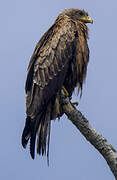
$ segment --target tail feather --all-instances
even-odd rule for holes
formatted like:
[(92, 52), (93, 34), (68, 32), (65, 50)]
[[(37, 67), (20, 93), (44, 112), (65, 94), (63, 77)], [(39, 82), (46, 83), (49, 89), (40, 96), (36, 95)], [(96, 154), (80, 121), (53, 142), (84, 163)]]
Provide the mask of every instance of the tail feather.
[(59, 97), (57, 96), (55, 102), (55, 98), (53, 101), (49, 102), (47, 106), (42, 110), (44, 111), (38, 111), (41, 113), (33, 119), (30, 118), (32, 117), (27, 116), (26, 121), (26, 123), (23, 131), (22, 138), (22, 145), (25, 149), (30, 138), (30, 153), (33, 160), (35, 156), (35, 149), (36, 133), (37, 135), (37, 152), (38, 154), (43, 156), (44, 154), (47, 155), (47, 162), (49, 166), (49, 150), (50, 136), (50, 132), (51, 120), (53, 119), (57, 119), (55, 118), (60, 117), (60, 112)]
[(42, 118), (41, 116), (41, 121), (38, 129), (38, 133), (37, 144), (37, 152), (38, 154), (42, 154), (42, 157), (45, 153), (46, 155), (46, 144), (47, 130), (47, 124), (45, 114), (43, 114)]
[(30, 144), (30, 153), (33, 160), (35, 157), (35, 146), (36, 134), (37, 130), (36, 132), (36, 125), (35, 121), (33, 122), (31, 122), (31, 131)]
[(22, 145), (25, 149), (26, 148), (28, 141), (30, 137), (31, 127), (31, 118), (28, 116), (27, 116), (25, 125), (22, 135)]
[(38, 131), (37, 144), (37, 153), (40, 154), (42, 153), (40, 152), (41, 146), (41, 122), (38, 129)]
[(42, 151), (41, 149), (42, 153), (41, 151), (42, 155), (43, 156), (46, 150), (45, 149), (46, 142), (44, 140), (44, 136), (46, 125), (46, 114), (47, 113), (43, 114), (43, 115), (41, 120), (42, 124), (41, 128), (42, 126), (41, 131), (41, 133), (40, 131), (41, 135), (41, 147)]
[(49, 158), (49, 147), (50, 131), (50, 127), (49, 129), (50, 125), (51, 117), (51, 112), (47, 109), (45, 114), (43, 116), (41, 120), (42, 120), (38, 130), (37, 146), (37, 153), (40, 154), (44, 155), (45, 154), (46, 156), (46, 144), (47, 146), (47, 155)]
[(37, 145), (38, 147), (37, 153), (40, 155), (41, 155), (41, 152), (42, 148), (41, 150), (42, 144), (42, 133), (41, 132), (42, 130), (40, 128), (40, 132), (38, 138), (39, 139), (38, 142), (40, 144)]
[(35, 147), (36, 135), (39, 127), (41, 123), (42, 113), (39, 113), (41, 114), (36, 117), (34, 118), (36, 119), (31, 120), (31, 129), (30, 144), (30, 153), (33, 160), (35, 157)]
[(47, 137), (47, 133), (48, 123), (47, 121), (44, 129), (43, 140), (44, 152), (45, 150), (44, 154), (46, 155), (46, 147)]
[(51, 121), (49, 121), (48, 123), (48, 127), (47, 134), (48, 132), (48, 137), (47, 146), (48, 144), (47, 153), (47, 162), (49, 167), (49, 150), (50, 138), (50, 131), (51, 125)]

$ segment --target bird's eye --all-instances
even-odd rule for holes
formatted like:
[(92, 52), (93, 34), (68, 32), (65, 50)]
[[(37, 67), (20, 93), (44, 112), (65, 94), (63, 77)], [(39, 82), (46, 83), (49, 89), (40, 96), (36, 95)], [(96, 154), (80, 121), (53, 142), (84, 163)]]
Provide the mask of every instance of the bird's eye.
[(82, 16), (83, 16), (83, 12), (79, 12), (79, 15)]

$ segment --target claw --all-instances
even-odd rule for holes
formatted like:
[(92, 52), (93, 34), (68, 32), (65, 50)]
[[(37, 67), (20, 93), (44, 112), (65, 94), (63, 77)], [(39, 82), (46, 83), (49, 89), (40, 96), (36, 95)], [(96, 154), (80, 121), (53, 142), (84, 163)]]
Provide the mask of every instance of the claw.
[(77, 102), (73, 102), (72, 105), (74, 106), (78, 106), (79, 103)]

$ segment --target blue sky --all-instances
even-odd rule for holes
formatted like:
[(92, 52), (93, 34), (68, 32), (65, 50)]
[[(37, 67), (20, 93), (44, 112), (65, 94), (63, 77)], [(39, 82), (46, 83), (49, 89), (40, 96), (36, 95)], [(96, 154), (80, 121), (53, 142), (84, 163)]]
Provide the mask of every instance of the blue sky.
[(90, 38), (88, 42), (90, 49), (90, 62), (88, 66), (88, 70), (86, 82), (84, 86), (82, 100), (74, 94), (73, 99), (79, 101), (79, 110), (84, 114), (95, 129), (99, 132), (117, 149), (116, 133), (117, 131), (116, 121), (117, 105), (117, 85), (116, 81), (117, 73), (117, 46), (116, 41), (117, 25), (116, 20), (117, 4), (116, 0), (108, 1), (88, 0), (62, 0), (56, 1), (52, 0), (48, 1), (32, 0), (11, 0), (11, 1), (2, 1), (0, 7), (1, 26), (0, 31), (1, 36), (0, 51), (0, 80), (1, 84), (0, 93), (1, 97), (0, 102), (1, 115), (0, 136), (1, 141), (0, 150), (0, 178), (5, 180), (10, 179), (24, 179), (33, 180), (42, 179), (40, 180), (51, 179), (61, 180), (65, 179), (69, 180), (73, 179), (88, 180), (86, 179), (95, 180), (104, 179), (109, 180), (113, 180), (114, 178), (104, 159), (85, 139), (66, 117), (61, 118), (60, 122), (56, 121), (52, 123), (50, 149), (50, 165), (48, 168), (46, 161), (46, 157), (42, 158), (37, 155), (34, 161), (31, 158), (29, 154), (29, 145), (25, 151), (21, 145), (21, 136), (25, 120), (25, 95), (24, 88), (26, 76), (26, 71), (30, 57), (37, 42), (45, 31), (52, 25), (57, 15), (65, 8), (69, 8), (71, 7), (85, 9), (94, 20), (94, 25), (88, 25)]

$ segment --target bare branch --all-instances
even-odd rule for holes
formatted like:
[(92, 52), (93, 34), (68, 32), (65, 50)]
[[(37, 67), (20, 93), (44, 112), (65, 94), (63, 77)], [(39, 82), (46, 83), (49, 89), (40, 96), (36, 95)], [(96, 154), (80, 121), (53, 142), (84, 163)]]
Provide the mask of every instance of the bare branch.
[(63, 111), (67, 116), (70, 121), (71, 119), (71, 121), (90, 143), (99, 151), (106, 161), (115, 177), (117, 180), (117, 155), (116, 151), (112, 146), (112, 145), (107, 142), (107, 141), (103, 136), (96, 132), (96, 130), (91, 126), (86, 118), (82, 115), (80, 111), (79, 111), (73, 106), (68, 97), (66, 97), (62, 89), (61, 91), (61, 103), (63, 110)]

